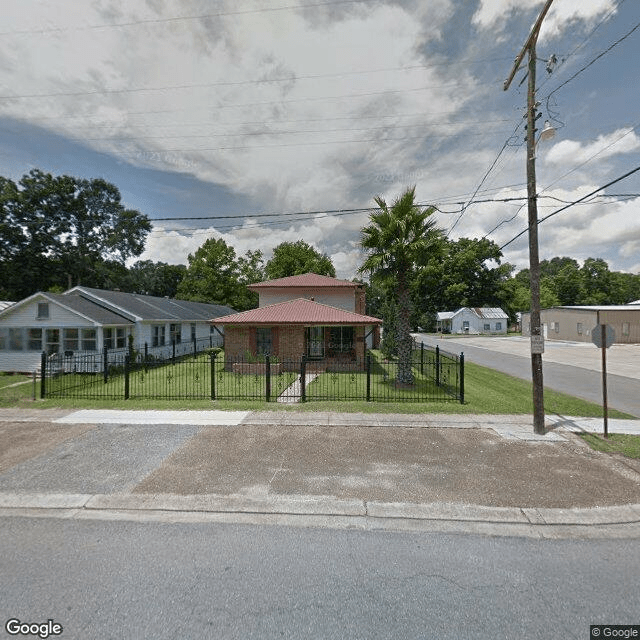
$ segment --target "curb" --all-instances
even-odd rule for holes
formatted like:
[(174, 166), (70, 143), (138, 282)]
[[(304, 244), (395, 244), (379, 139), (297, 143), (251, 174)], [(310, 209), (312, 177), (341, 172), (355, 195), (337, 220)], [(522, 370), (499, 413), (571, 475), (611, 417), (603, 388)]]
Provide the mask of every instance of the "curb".
[(156, 494), (88, 494), (0, 493), (0, 509), (7, 510), (20, 509), (108, 511), (192, 512), (214, 514), (235, 514), (357, 517), (371, 519), (386, 519), (533, 525), (539, 527), (562, 526), (590, 526), (640, 524), (640, 504), (603, 507), (562, 509), (558, 508), (494, 507), (453, 503), (398, 503), (368, 502), (358, 499), (340, 499), (330, 496), (290, 495), (256, 496), (206, 494), (196, 495)]

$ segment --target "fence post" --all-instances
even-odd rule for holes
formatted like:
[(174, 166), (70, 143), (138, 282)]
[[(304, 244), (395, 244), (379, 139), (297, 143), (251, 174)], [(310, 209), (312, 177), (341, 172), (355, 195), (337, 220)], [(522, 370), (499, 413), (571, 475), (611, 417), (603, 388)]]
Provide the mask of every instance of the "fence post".
[(464, 354), (465, 353), (461, 352), (459, 361), (460, 365), (460, 403), (464, 405)]
[(130, 376), (130, 357), (127, 352), (124, 359), (124, 398), (125, 400), (129, 399), (129, 394), (130, 388), (129, 390)]
[(265, 356), (265, 398), (266, 402), (270, 402), (271, 390), (271, 386), (270, 363), (270, 357), (267, 353)]
[(301, 356), (300, 380), (301, 382), (301, 402), (306, 402), (306, 355)]
[(369, 402), (371, 401), (371, 354), (367, 352), (366, 357), (366, 401)]
[(46, 363), (47, 365), (46, 358), (46, 353), (44, 350), (41, 355), (41, 381), (40, 398), (45, 400), (46, 394)]
[(108, 381), (108, 349), (106, 345), (103, 348), (103, 371), (104, 383), (106, 384)]
[(211, 400), (215, 400), (216, 396), (215, 379), (215, 363), (217, 355), (216, 353), (211, 353), (210, 358), (211, 362), (210, 363), (211, 368), (210, 372), (211, 378)]
[(435, 378), (436, 386), (440, 386), (440, 355), (439, 346), (436, 346), (435, 353), (436, 353), (435, 362)]
[(420, 369), (421, 375), (424, 375), (424, 346), (425, 348), (424, 342), (421, 342), (421, 348), (420, 365)]

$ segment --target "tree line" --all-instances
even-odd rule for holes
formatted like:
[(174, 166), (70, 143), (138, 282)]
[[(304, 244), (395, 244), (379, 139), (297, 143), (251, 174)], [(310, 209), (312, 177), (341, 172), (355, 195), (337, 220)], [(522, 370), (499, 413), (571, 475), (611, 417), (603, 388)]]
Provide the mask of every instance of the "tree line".
[[(310, 272), (335, 277), (336, 273), (330, 258), (302, 240), (278, 244), (268, 261), (259, 249), (240, 255), (221, 238), (209, 238), (189, 257), (187, 266), (140, 260), (127, 267), (124, 263), (142, 254), (152, 221), (141, 212), (124, 208), (118, 188), (102, 179), (89, 180), (48, 174), (34, 168), (17, 183), (0, 176), (0, 300), (20, 300), (40, 290), (60, 292), (77, 285), (224, 304), (240, 311), (257, 307), (257, 295), (247, 290), (247, 284)], [(487, 238), (450, 240), (433, 222), (434, 208), (421, 208), (414, 204), (415, 189), (409, 189), (390, 205), (377, 197), (378, 208), (361, 232), (362, 263), (360, 274), (367, 277), (367, 313), (385, 319), (389, 327), (399, 321), (413, 329), (434, 330), (436, 313), (466, 307), (494, 306), (503, 308), (514, 322), (517, 312), (530, 310), (529, 273), (505, 262), (497, 244)], [(602, 258), (587, 258), (582, 265), (571, 257), (556, 257), (541, 262), (541, 307), (564, 305), (623, 304), (640, 298), (640, 275), (613, 271)], [(399, 335), (395, 329), (386, 331), (388, 336)]]

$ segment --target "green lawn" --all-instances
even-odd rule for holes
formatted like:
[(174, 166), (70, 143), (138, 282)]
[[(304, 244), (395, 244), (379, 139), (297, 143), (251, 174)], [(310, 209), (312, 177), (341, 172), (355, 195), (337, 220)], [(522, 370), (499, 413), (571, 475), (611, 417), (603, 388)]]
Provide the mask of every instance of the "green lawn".
[[(312, 400), (302, 403), (284, 405), (274, 401), (276, 395), (294, 379), (294, 374), (288, 373), (272, 377), (273, 396), (270, 404), (262, 401), (263, 376), (233, 374), (223, 371), (219, 361), (216, 370), (216, 390), (221, 396), (224, 391), (231, 392), (239, 385), (247, 394), (254, 393), (257, 397), (243, 400), (208, 399), (210, 380), (206, 371), (208, 360), (199, 357), (200, 365), (192, 367), (176, 365), (170, 373), (171, 365), (145, 372), (143, 380), (134, 381), (136, 374), (132, 375), (131, 398), (125, 401), (122, 396), (122, 378), (112, 381), (118, 397), (113, 399), (49, 399), (35, 403), (31, 402), (32, 387), (28, 384), (10, 388), (7, 392), (17, 389), (22, 393), (5, 396), (0, 387), (0, 404), (18, 406), (86, 408), (173, 409), (208, 409), (322, 411), (400, 413), (436, 413), (531, 414), (533, 409), (531, 383), (469, 362), (465, 363), (465, 404), (453, 399), (423, 402), (372, 402), (350, 400), (348, 391), (341, 392), (341, 400)], [(545, 388), (545, 411), (550, 414), (590, 417), (602, 417), (602, 408), (598, 405)], [(197, 383), (203, 387), (203, 399), (190, 399), (177, 394), (171, 399), (143, 399), (135, 396), (139, 387), (154, 382), (178, 391), (188, 382), (195, 381), (196, 372), (199, 377)], [(362, 385), (364, 376), (357, 373), (355, 384), (350, 373), (335, 374), (346, 379), (346, 385)], [(608, 414), (613, 418), (631, 418), (635, 417), (611, 409)], [(96, 384), (105, 385), (99, 375)], [(312, 385), (308, 385), (308, 392), (312, 398)], [(331, 374), (325, 374), (332, 384)], [(419, 380), (419, 384), (433, 384)]]
[(579, 434), (582, 439), (589, 444), (592, 449), (608, 453), (619, 453), (627, 457), (640, 459), (640, 436), (627, 434), (610, 434), (606, 439), (599, 435), (588, 433), (590, 434)]
[(26, 382), (32, 380), (31, 376), (27, 376), (18, 374), (13, 375), (9, 374), (0, 374), (0, 389), (9, 386), (15, 385)]
[[(140, 400), (155, 396), (159, 399), (200, 399), (210, 402), (211, 390), (211, 367), (209, 354), (201, 354), (196, 358), (188, 357), (178, 361), (174, 364), (164, 364), (160, 366), (136, 367), (130, 372), (129, 391), (129, 401)], [(48, 393), (53, 397), (62, 385), (79, 399), (94, 396), (98, 399), (107, 398), (113, 401), (124, 399), (125, 387), (124, 376), (120, 369), (114, 369), (105, 384), (102, 374), (68, 374), (48, 382)], [(265, 375), (245, 375), (224, 371), (221, 356), (215, 366), (215, 395), (220, 398), (239, 396), (250, 398), (261, 399), (265, 397)], [(271, 393), (277, 396), (297, 378), (296, 374), (285, 372), (279, 375), (271, 375)]]

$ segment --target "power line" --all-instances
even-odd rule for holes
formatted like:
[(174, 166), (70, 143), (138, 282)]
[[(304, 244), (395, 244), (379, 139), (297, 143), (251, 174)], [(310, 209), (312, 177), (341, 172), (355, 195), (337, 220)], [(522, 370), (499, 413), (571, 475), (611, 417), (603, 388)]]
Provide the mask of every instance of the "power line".
[(176, 16), (168, 18), (143, 19), (117, 23), (105, 24), (98, 24), (74, 27), (57, 27), (6, 32), (0, 32), (0, 36), (41, 34), (54, 33), (61, 33), (75, 31), (82, 31), (129, 27), (134, 26), (186, 21), (192, 21), (213, 18), (293, 10), (301, 10), (328, 6), (364, 3), (368, 0), (330, 0), (326, 2), (317, 2), (304, 5), (287, 5), (283, 6), (220, 12), (185, 16)]
[(546, 96), (546, 101), (558, 91), (572, 81), (587, 69), (592, 66), (595, 62), (604, 56), (630, 36), (640, 27), (640, 22), (638, 22), (631, 30), (614, 42), (606, 49), (601, 52), (594, 58), (557, 87)]
[[(538, 220), (537, 225), (565, 210), (591, 197), (595, 194), (619, 182), (637, 172), (640, 171), (640, 165), (632, 170), (593, 191), (579, 199), (574, 201)], [(528, 227), (527, 227), (500, 247), (500, 251), (528, 231)]]
[[(381, 126), (301, 130), (292, 130), (288, 131), (267, 129), (260, 131), (255, 131), (235, 133), (177, 134), (173, 135), (138, 135), (91, 137), (69, 138), (74, 142), (105, 141), (114, 141), (118, 140), (133, 141), (152, 139), (160, 140), (175, 139), (196, 139), (220, 137), (239, 137), (291, 135), (322, 133), (389, 130), (426, 127), (461, 126), (476, 124), (478, 122), (467, 121), (465, 122), (439, 123), (415, 123), (403, 125), (397, 124), (389, 124)], [(458, 135), (458, 132), (450, 134), (442, 134), (443, 136)], [(508, 122), (504, 119), (491, 122)], [(492, 133), (497, 131), (487, 131), (483, 133)], [(170, 127), (176, 125), (166, 125)]]
[(518, 122), (512, 134), (505, 142), (486, 172), (476, 188), (467, 205), (464, 206), (460, 213), (460, 214), (453, 224), (448, 230), (445, 237), (448, 237), (463, 216), (475, 197), (481, 187), (497, 163), (502, 154), (510, 142), (515, 136), (522, 123)]

